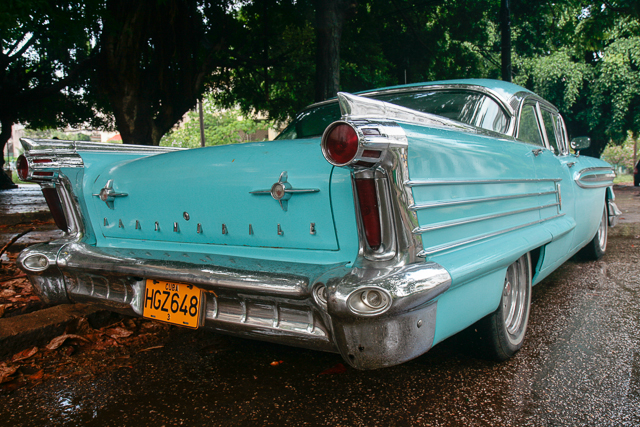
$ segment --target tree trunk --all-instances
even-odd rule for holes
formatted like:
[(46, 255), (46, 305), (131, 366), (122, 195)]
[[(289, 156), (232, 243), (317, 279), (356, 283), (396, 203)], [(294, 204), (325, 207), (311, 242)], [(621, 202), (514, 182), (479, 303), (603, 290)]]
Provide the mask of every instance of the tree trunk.
[(101, 93), (105, 95), (112, 107), (117, 127), (122, 137), (123, 143), (145, 145), (158, 145), (162, 136), (194, 106), (204, 87), (205, 78), (215, 66), (216, 56), (224, 47), (226, 20), (224, 9), (220, 9), (213, 32), (207, 33), (197, 3), (186, 0), (107, 0), (107, 11), (100, 43), (101, 52), (96, 70)]
[(356, 5), (355, 1), (349, 0), (316, 0), (316, 68), (315, 101), (319, 102), (336, 96), (340, 86), (340, 45), (343, 26), (350, 12), (354, 10)]
[(631, 135), (634, 142), (633, 155), (633, 168), (635, 168), (637, 164), (637, 148), (638, 136), (636, 132), (632, 132), (632, 134)]
[(502, 74), (502, 81), (512, 82), (511, 46), (511, 26), (510, 19), (509, 0), (501, 0), (500, 18), (501, 40), (501, 52)]
[(4, 171), (4, 166), (5, 162), (4, 157), (4, 149), (7, 143), (11, 136), (12, 132), (12, 128), (13, 120), (3, 116), (0, 120), (0, 125), (2, 128), (0, 132), (0, 190), (12, 189), (17, 187)]

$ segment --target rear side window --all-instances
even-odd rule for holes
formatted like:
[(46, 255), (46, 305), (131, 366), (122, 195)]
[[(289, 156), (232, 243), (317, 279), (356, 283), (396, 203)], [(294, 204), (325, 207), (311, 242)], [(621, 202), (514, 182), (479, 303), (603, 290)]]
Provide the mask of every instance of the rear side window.
[(506, 133), (508, 125), (507, 116), (497, 102), (485, 95), (478, 92), (443, 90), (435, 91), (392, 94), (376, 96), (377, 99), (419, 111), (438, 115), (464, 123), (500, 133)]
[[(432, 90), (430, 91), (408, 92), (401, 92), (386, 94), (378, 94), (371, 96), (371, 98), (408, 108), (418, 111), (437, 115), (478, 127), (504, 134), (506, 133), (509, 125), (508, 117), (498, 103), (488, 96), (480, 92), (455, 90)], [(329, 124), (340, 119), (340, 111), (339, 106), (337, 102), (303, 110), (276, 139), (295, 139), (312, 137), (321, 135)]]

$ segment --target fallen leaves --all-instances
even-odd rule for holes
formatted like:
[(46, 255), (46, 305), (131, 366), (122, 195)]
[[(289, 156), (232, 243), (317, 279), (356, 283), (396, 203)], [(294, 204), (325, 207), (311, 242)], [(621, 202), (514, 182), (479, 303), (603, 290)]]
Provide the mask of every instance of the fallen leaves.
[(124, 338), (128, 337), (133, 334), (133, 331), (121, 327), (117, 327), (115, 328), (109, 329), (104, 332), (113, 339)]
[(19, 366), (7, 366), (5, 363), (1, 363), (3, 364), (0, 364), (0, 384), (7, 382), (13, 379), (9, 378), (17, 371), (18, 367)]
[(85, 342), (89, 342), (89, 340), (79, 335), (73, 334), (64, 334), (57, 337), (52, 340), (45, 348), (49, 350), (54, 350), (60, 347), (63, 343), (69, 339), (76, 340), (84, 341)]
[(337, 363), (336, 365), (321, 372), (318, 376), (323, 375), (328, 375), (341, 374), (346, 372), (347, 370), (345, 366), (341, 363)]
[(44, 305), (35, 292), (31, 284), (24, 273), (18, 269), (14, 262), (17, 254), (6, 253), (8, 256), (8, 262), (3, 262), (0, 269), (0, 318), (22, 314), (44, 307)]
[(15, 362), (28, 359), (29, 358), (36, 354), (38, 350), (38, 347), (32, 347), (32, 348), (24, 350), (14, 355), (10, 361)]
[(91, 377), (108, 369), (121, 368), (132, 368), (136, 361), (130, 356), (163, 347), (163, 345), (153, 345), (169, 333), (170, 326), (149, 320), (126, 318), (99, 328), (94, 329), (86, 318), (79, 318), (69, 324), (63, 334), (54, 338), (44, 347), (32, 347), (15, 354), (9, 359), (0, 363), (0, 390), (11, 391), (24, 387), (30, 387), (52, 378), (62, 378), (78, 376)]

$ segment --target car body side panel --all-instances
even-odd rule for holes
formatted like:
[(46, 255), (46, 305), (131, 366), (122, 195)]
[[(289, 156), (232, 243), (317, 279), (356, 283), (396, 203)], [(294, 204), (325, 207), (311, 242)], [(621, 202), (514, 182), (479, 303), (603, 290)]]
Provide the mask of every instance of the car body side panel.
[(609, 181), (591, 183), (584, 181), (585, 177), (593, 176), (593, 174), (599, 174), (606, 173), (607, 170), (612, 173), (611, 166), (602, 160), (585, 156), (580, 156), (575, 160), (576, 164), (572, 169), (576, 195), (575, 200), (575, 205), (576, 215), (579, 220), (580, 227), (577, 228), (573, 242), (573, 246), (574, 250), (578, 250), (592, 240), (598, 228), (604, 206), (606, 189), (606, 185), (612, 185), (613, 175)]
[(508, 266), (525, 253), (551, 243), (571, 233), (575, 225), (573, 218), (560, 212), (559, 179), (552, 174), (536, 176), (536, 147), (516, 141), (434, 129), (427, 132), (406, 126), (409, 141), (409, 169), (413, 192), (426, 259), (435, 262), (447, 269), (452, 279), (452, 287), (439, 298), (435, 343), (467, 327), (497, 308), (504, 283), (504, 274)]

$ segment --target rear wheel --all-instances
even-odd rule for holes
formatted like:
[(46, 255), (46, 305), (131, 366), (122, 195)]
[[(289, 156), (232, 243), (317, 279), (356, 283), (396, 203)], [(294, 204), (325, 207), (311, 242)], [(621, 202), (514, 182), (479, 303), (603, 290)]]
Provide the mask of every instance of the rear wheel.
[(507, 268), (500, 304), (496, 311), (482, 320), (479, 326), (486, 344), (488, 356), (496, 360), (507, 360), (516, 354), (522, 346), (527, 328), (531, 299), (531, 264), (530, 256), (528, 252)]
[(584, 248), (580, 250), (579, 254), (583, 259), (592, 260), (598, 260), (605, 254), (608, 236), (608, 220), (607, 203), (605, 199), (605, 205), (598, 229), (594, 237)]

